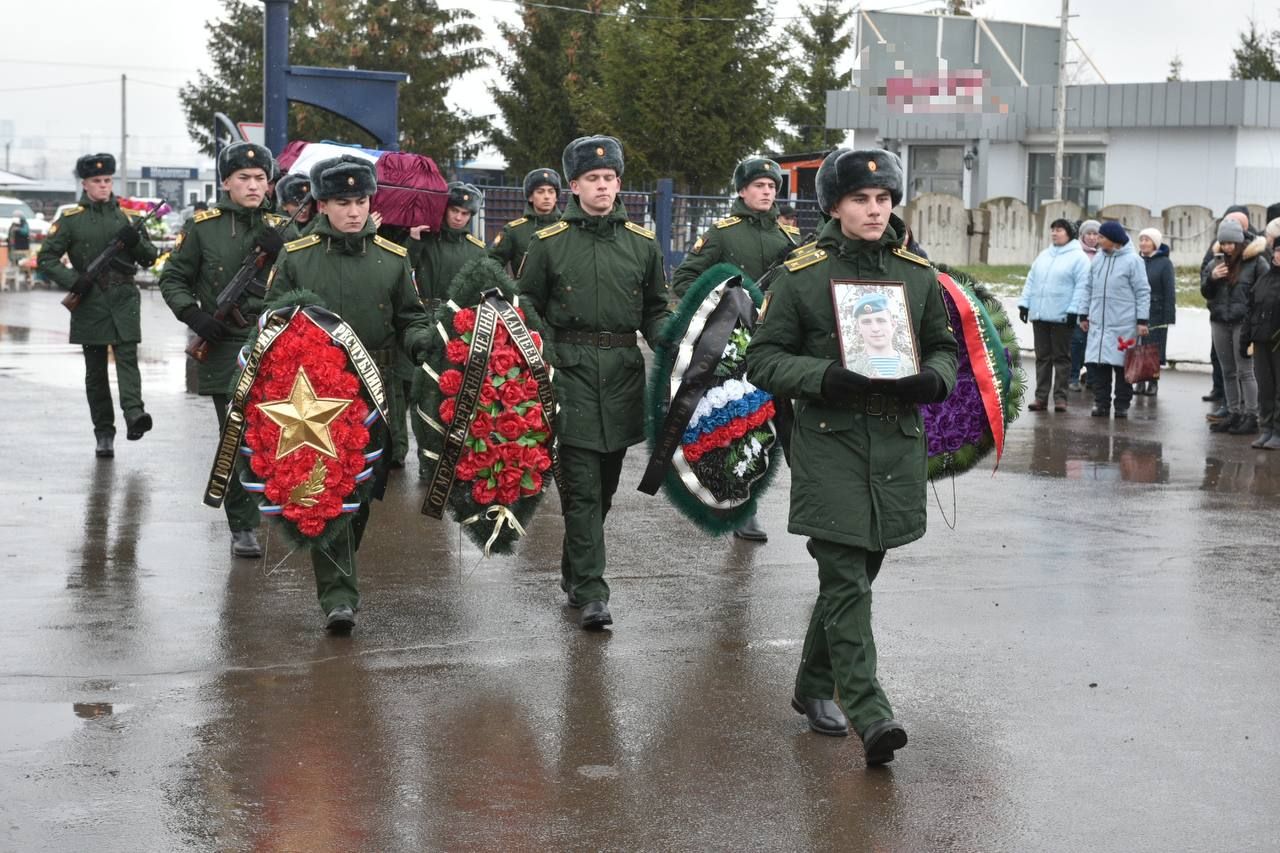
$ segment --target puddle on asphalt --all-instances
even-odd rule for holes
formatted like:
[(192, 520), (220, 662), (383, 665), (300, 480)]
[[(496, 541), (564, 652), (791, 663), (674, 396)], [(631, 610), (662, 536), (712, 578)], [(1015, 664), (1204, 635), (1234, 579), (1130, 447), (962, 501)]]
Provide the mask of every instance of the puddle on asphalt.
[(65, 703), (0, 701), (0, 753), (26, 750), (41, 747), (50, 742), (72, 736), (91, 721), (109, 718), (127, 711), (131, 706), (111, 703), (95, 702)]
[(1089, 436), (1083, 439), (1075, 434), (1042, 437), (1038, 431), (1034, 441), (1030, 469), (1033, 474), (1076, 480), (1116, 481), (1149, 484), (1164, 484), (1170, 481), (1170, 465), (1163, 457), (1163, 445), (1158, 442), (1113, 435)]

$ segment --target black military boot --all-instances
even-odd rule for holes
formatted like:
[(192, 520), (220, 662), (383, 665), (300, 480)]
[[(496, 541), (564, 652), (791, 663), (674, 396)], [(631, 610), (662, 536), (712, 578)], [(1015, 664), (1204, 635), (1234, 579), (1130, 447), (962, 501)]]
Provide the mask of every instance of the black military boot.
[(140, 440), (146, 432), (151, 430), (153, 426), (153, 422), (150, 414), (144, 412), (139, 417), (127, 423), (127, 440), (132, 441)]
[(352, 607), (342, 604), (334, 607), (326, 616), (325, 631), (334, 634), (348, 634), (355, 628), (355, 615)]
[(875, 766), (893, 761), (895, 751), (904, 747), (908, 739), (904, 728), (896, 720), (886, 719), (871, 724), (862, 734), (867, 766)]
[(1227, 433), (1237, 426), (1244, 416), (1241, 414), (1230, 414), (1227, 419), (1213, 421), (1209, 426), (1210, 432), (1221, 433)]
[(767, 533), (760, 524), (757, 517), (753, 514), (738, 528), (734, 532), (735, 537), (750, 541), (767, 542), (768, 538)]
[(811, 730), (819, 734), (841, 737), (848, 735), (848, 720), (837, 702), (831, 699), (822, 699), (802, 698), (794, 694), (790, 704), (796, 712), (806, 716)]
[(258, 559), (263, 556), (263, 550), (254, 530), (245, 530), (241, 531), (232, 531), (231, 551), (234, 557)]
[(113, 458), (114, 454), (113, 445), (113, 437), (110, 435), (97, 435), (96, 440), (95, 456), (98, 458)]

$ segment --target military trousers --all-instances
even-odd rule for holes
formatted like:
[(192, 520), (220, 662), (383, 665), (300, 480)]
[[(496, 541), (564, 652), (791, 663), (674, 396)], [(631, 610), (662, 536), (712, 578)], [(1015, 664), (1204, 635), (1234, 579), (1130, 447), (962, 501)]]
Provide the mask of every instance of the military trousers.
[(336, 607), (344, 604), (356, 610), (359, 604), (358, 580), (355, 554), (358, 549), (370, 515), (370, 503), (364, 500), (342, 533), (325, 547), (310, 547), (310, 554), (316, 585), (318, 598), (322, 611), (327, 614)]
[[(85, 361), (85, 388), (95, 435), (114, 437), (115, 431), (113, 405), (108, 373), (108, 345), (86, 345), (82, 347)], [(137, 359), (137, 343), (122, 343), (110, 345), (115, 357), (117, 382), (121, 407), (126, 423), (135, 420), (145, 412), (141, 393), (141, 382)]]
[[(244, 457), (238, 455), (232, 474), (228, 483), (223, 505), (230, 531), (235, 532), (256, 529), (260, 523), (260, 516), (258, 499), (246, 491), (241, 484), (241, 476), (246, 464)], [(230, 398), (226, 395), (212, 395), (220, 431), (224, 425)]]
[(892, 718), (891, 706), (877, 678), (877, 652), (871, 625), (872, 586), (885, 557), (885, 552), (868, 550), (818, 539), (809, 539), (808, 550), (817, 561), (819, 572), (819, 595), (812, 612), (796, 682), (796, 695), (802, 698), (838, 699), (855, 730), (861, 733), (875, 721)]
[(564, 522), (561, 568), (562, 577), (561, 588), (579, 604), (595, 601), (609, 601), (609, 587), (604, 578), (606, 551), (603, 526), (617, 488), (626, 451), (600, 452), (577, 447), (561, 445), (559, 453), (564, 489), (561, 499)]
[(390, 461), (403, 462), (408, 454), (408, 427), (406, 423), (406, 415), (410, 418), (416, 418), (408, 404), (410, 397), (411, 382), (397, 378), (388, 371), (384, 373), (384, 386), (386, 390), (389, 420), (387, 426), (390, 439)]

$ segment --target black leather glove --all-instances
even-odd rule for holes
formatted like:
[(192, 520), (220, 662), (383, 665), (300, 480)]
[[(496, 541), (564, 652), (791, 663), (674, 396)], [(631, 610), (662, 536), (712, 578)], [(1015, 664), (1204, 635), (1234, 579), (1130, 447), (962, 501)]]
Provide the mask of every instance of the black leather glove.
[(1078, 323), (1078, 315), (1073, 313), (1067, 313), (1066, 318), (1067, 325), (1071, 327), (1075, 327)]
[(920, 373), (900, 379), (877, 381), (876, 386), (883, 384), (888, 392), (905, 401), (918, 404), (926, 404), (940, 402), (946, 398), (947, 390), (944, 382), (938, 373), (931, 368), (925, 366)]
[(868, 392), (871, 386), (871, 380), (862, 375), (846, 369), (838, 364), (833, 363), (824, 374), (822, 382), (822, 395), (825, 400), (834, 403), (848, 403), (855, 397), (862, 395)]
[(1018, 307), (1020, 321), (1027, 324), (1029, 316), (1029, 311), (1027, 307), (1023, 306)]
[(190, 328), (205, 341), (215, 344), (223, 340), (228, 332), (227, 327), (213, 316), (193, 305), (185, 311), (182, 320)]
[(113, 239), (122, 243), (125, 248), (131, 248), (140, 242), (140, 236), (137, 229), (133, 225), (128, 225), (121, 228), (117, 233)]
[(268, 229), (260, 234), (255, 240), (255, 245), (265, 253), (269, 259), (274, 260), (284, 245), (284, 240), (275, 229)]

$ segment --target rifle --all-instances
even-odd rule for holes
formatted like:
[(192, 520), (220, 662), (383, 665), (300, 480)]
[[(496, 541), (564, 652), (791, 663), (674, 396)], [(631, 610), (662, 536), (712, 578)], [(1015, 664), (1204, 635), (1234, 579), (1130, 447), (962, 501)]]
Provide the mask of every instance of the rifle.
[[(217, 297), (213, 319), (223, 323), (229, 319), (241, 328), (249, 325), (239, 310), (239, 302), (246, 293), (251, 291), (257, 276), (267, 263), (268, 253), (260, 246), (255, 244), (237, 271)], [(186, 354), (200, 363), (207, 359), (211, 346), (207, 340), (196, 334), (186, 349)], [(289, 219), (274, 232), (279, 236), (283, 234), (294, 222), (299, 212), (309, 204), (312, 198), (308, 194)]]
[[(126, 248), (126, 241), (117, 234), (112, 240), (91, 262), (61, 302), (64, 307), (73, 312), (77, 309), (84, 296), (107, 269), (109, 265), (119, 252)], [(136, 230), (142, 226), (162, 208), (167, 204), (162, 198), (142, 217), (131, 223), (128, 228)]]

